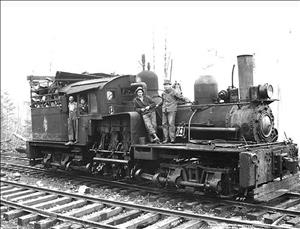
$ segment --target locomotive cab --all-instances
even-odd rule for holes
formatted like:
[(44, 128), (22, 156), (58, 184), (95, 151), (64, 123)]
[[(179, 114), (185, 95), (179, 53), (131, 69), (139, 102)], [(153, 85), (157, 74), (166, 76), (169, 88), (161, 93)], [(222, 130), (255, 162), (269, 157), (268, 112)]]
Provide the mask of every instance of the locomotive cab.
[[(93, 155), (89, 153), (85, 153), (92, 143), (92, 127), (91, 123), (92, 119), (99, 119), (98, 110), (97, 88), (114, 76), (103, 74), (92, 75), (82, 74), (77, 74), (62, 72), (57, 72), (55, 77), (28, 76), (31, 88), (31, 103), (32, 125), (32, 140), (27, 142), (27, 151), (32, 164), (37, 163), (36, 158), (42, 159), (43, 164), (48, 167), (53, 166), (67, 169), (71, 162), (75, 160), (80, 161), (79, 165), (84, 165), (91, 160)], [(82, 97), (86, 102), (86, 112), (81, 113), (77, 109), (76, 130), (76, 144), (71, 146), (66, 144), (68, 141), (68, 118), (69, 114), (68, 107), (68, 97), (72, 95), (79, 105)]]

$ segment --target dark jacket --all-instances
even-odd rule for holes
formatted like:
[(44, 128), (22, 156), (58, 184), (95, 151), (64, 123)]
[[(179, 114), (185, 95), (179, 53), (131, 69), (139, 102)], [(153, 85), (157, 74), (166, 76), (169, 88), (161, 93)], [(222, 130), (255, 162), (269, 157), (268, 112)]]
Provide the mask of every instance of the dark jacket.
[[(156, 105), (154, 101), (148, 96), (143, 96), (143, 101), (141, 101), (137, 96), (134, 100), (134, 105), (135, 111), (136, 111), (141, 114), (146, 114), (153, 111), (153, 109)], [(142, 112), (141, 109), (146, 107), (149, 106), (150, 106), (150, 109), (146, 111)]]
[(82, 116), (82, 114), (87, 114), (88, 112), (88, 107), (86, 103), (82, 104), (80, 102), (79, 107), (79, 112)]

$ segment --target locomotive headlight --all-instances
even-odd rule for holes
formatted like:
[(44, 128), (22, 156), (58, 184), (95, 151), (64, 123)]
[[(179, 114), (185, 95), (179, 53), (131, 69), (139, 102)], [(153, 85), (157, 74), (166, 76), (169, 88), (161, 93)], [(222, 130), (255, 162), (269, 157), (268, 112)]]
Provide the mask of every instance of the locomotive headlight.
[(225, 101), (228, 97), (228, 92), (225, 90), (221, 90), (218, 94), (218, 96), (220, 99)]
[(257, 164), (258, 162), (258, 158), (256, 154), (251, 154), (251, 160), (253, 164)]
[(273, 90), (274, 92), (273, 87), (272, 85), (268, 85), (267, 88), (267, 94), (268, 98), (271, 98), (273, 95)]
[(267, 115), (263, 115), (261, 119), (260, 120), (260, 125), (261, 131), (264, 136), (265, 137), (269, 137), (271, 135), (272, 131), (272, 123), (271, 118)]
[(273, 86), (267, 83), (266, 84), (259, 86), (259, 94), (260, 98), (265, 99), (270, 99), (272, 97), (273, 93)]

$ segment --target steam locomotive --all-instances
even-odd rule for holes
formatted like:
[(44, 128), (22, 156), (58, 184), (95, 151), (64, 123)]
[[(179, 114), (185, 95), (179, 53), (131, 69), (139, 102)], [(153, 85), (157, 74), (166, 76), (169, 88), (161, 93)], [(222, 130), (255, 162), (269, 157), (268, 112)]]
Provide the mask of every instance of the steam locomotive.
[[(243, 195), (260, 200), (279, 195), (276, 191), (282, 188), (288, 189), (294, 187), (299, 181), (298, 147), (290, 138), (282, 142), (277, 141), (278, 133), (274, 125), (274, 117), (269, 104), (276, 100), (271, 98), (274, 88), (269, 84), (253, 86), (253, 56), (249, 55), (237, 56), (239, 79), (239, 88), (232, 86), (219, 92), (216, 80), (210, 75), (201, 76), (194, 82), (194, 102), (190, 104), (179, 104), (176, 116), (176, 144), (153, 144), (148, 141), (145, 127), (141, 115), (134, 111), (133, 102), (135, 89), (140, 86), (144, 87), (147, 94), (159, 103), (161, 99), (158, 92), (158, 76), (148, 68), (136, 75), (119, 75), (99, 73), (91, 74), (78, 74), (63, 72), (57, 72), (55, 77), (28, 76), (31, 89), (32, 139), (27, 142), (27, 150), (31, 164), (43, 163), (45, 167), (54, 167), (67, 170), (84, 170), (96, 175), (108, 176), (114, 179), (124, 178), (149, 180), (162, 187), (216, 194), (227, 196)], [(85, 98), (88, 103), (88, 111), (85, 115), (78, 113), (76, 134), (78, 143), (71, 145), (64, 144), (68, 141), (68, 109), (67, 98), (71, 95), (79, 102), (80, 98)], [(157, 109), (158, 134), (162, 137), (161, 118), (161, 108)]]

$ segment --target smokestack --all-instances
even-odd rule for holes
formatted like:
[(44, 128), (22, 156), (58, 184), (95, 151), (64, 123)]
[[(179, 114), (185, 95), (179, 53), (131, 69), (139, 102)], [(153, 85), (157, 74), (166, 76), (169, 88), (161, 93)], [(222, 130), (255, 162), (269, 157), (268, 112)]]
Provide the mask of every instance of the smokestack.
[(249, 90), (250, 86), (253, 86), (253, 69), (254, 65), (253, 60), (253, 55), (239, 55), (241, 56), (237, 56), (238, 64), (239, 85), (240, 101), (246, 101), (250, 99), (249, 96)]

